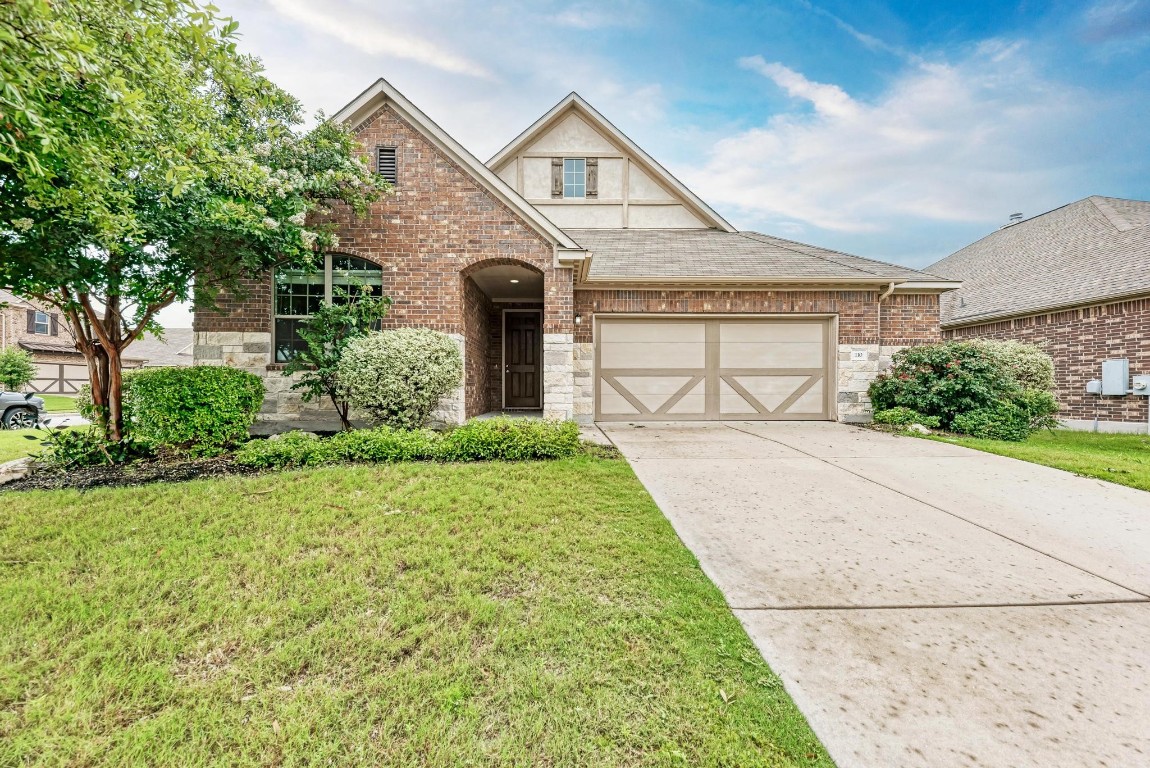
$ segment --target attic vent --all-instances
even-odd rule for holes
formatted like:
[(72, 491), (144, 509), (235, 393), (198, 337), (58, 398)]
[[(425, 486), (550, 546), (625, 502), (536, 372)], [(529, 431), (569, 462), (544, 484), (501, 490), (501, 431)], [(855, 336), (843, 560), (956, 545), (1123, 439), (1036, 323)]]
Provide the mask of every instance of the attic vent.
[(377, 171), (385, 180), (394, 185), (397, 184), (397, 149), (394, 147), (377, 147)]

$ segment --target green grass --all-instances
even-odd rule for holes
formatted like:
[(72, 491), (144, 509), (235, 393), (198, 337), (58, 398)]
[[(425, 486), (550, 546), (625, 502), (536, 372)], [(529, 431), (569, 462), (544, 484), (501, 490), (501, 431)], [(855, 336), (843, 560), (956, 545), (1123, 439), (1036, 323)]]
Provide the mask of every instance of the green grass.
[[(10, 430), (0, 429), (0, 463), (2, 463), (26, 456), (32, 453), (42, 450), (41, 439), (46, 433), (41, 430)], [(26, 439), (29, 435), (38, 439), (32, 440)]]
[(64, 395), (41, 394), (36, 396), (45, 399), (45, 408), (50, 413), (76, 413), (76, 402), (75, 397)]
[(980, 450), (1062, 469), (1081, 475), (1105, 480), (1150, 492), (1150, 438), (1145, 435), (1092, 433), (1066, 430), (1037, 432), (1025, 442), (1017, 443), (950, 436), (933, 438)]
[(831, 761), (715, 589), (624, 462), (583, 457), (555, 462), (345, 467), (129, 489), (0, 494), (0, 733), (0, 764), (102, 765), (691, 766), (828, 766)]

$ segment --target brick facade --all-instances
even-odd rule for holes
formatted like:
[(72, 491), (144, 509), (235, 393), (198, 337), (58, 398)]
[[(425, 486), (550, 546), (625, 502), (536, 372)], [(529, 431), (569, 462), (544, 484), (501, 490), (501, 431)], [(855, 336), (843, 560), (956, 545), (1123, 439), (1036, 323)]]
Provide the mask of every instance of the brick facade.
[[(572, 333), (572, 270), (555, 267), (553, 246), (437, 148), (386, 104), (354, 129), (370, 160), (379, 146), (397, 147), (398, 179), (394, 195), (373, 204), (365, 216), (356, 218), (344, 210), (332, 215), (341, 241), (337, 251), (369, 260), (383, 267), (384, 291), (394, 302), (384, 327), (423, 326), (462, 338), (465, 361), (464, 410), (469, 417), (489, 410), (492, 387), (488, 322), (497, 314), (490, 302), (468, 276), (488, 266), (516, 264), (543, 274), (544, 333)], [(271, 276), (244, 284), (242, 295), (220, 296), (220, 312), (200, 311), (196, 313), (197, 362), (226, 362), (211, 343), (224, 333), (272, 333), (272, 281)], [(233, 362), (269, 377), (280, 376), (266, 353), (258, 366), (252, 359)]]
[(879, 292), (872, 290), (747, 290), (703, 291), (679, 290), (577, 290), (575, 294), (575, 311), (582, 319), (575, 332), (575, 343), (593, 343), (593, 316), (597, 313), (675, 313), (692, 314), (789, 313), (834, 314), (838, 317), (838, 344), (877, 345), (881, 341), (883, 345), (906, 346), (939, 340), (939, 302), (936, 294), (895, 294), (883, 300), (881, 326), (879, 320)]
[(1146, 424), (1149, 398), (1140, 396), (1108, 397), (1086, 394), (1085, 388), (1088, 381), (1100, 377), (1102, 360), (1114, 358), (1129, 358), (1131, 374), (1150, 374), (1150, 297), (1139, 299), (1073, 309), (944, 330), (944, 338), (983, 338), (1020, 341), (1041, 347), (1054, 358), (1057, 395), (1062, 406), (1061, 417), (1070, 420)]

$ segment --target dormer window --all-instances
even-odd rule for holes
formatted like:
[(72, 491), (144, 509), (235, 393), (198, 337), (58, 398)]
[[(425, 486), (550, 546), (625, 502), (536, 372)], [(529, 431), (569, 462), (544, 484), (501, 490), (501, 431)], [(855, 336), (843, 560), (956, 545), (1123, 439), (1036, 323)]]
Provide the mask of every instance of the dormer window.
[(33, 314), (32, 332), (36, 334), (46, 335), (50, 335), (50, 317), (47, 313), (40, 311), (35, 311)]
[(563, 198), (586, 198), (586, 160), (582, 158), (565, 158), (563, 169)]

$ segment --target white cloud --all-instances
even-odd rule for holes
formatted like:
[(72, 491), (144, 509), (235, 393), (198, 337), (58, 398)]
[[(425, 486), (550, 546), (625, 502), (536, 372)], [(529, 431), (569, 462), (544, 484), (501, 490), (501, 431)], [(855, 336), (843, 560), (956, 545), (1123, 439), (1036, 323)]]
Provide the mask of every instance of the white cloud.
[(814, 82), (786, 66), (756, 57), (742, 59), (739, 64), (768, 78), (794, 98), (811, 105), (771, 117), (766, 123), (718, 141), (705, 165), (690, 176), (698, 191), (712, 203), (733, 205), (755, 221), (790, 221), (839, 232), (893, 231), (912, 219), (940, 222), (994, 222), (1020, 199), (1044, 198), (1047, 190), (1060, 187), (1077, 160), (1065, 149), (1074, 128), (1091, 110), (1089, 97), (1045, 81), (1032, 70), (1019, 43), (993, 40), (978, 45), (959, 64), (923, 63), (911, 66), (878, 97), (865, 101), (853, 98), (837, 85)]
[(313, 30), (332, 36), (366, 54), (388, 56), (414, 61), (447, 72), (483, 78), (492, 78), (491, 73), (483, 66), (442, 46), (385, 21), (367, 11), (358, 9), (342, 0), (332, 0), (319, 4), (305, 0), (268, 0), (269, 4), (282, 15)]

